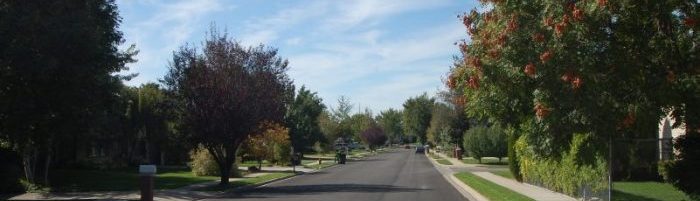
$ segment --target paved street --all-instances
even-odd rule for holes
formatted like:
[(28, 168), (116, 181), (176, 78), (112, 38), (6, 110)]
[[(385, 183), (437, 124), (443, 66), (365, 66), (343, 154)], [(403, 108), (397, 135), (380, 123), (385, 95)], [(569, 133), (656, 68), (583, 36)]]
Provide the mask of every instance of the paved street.
[(393, 200), (397, 201), (424, 200), (434, 200), (449, 201), (466, 199), (443, 178), (428, 160), (425, 155), (415, 153), (411, 150), (399, 150), (366, 158), (360, 161), (351, 161), (346, 164), (329, 168), (319, 172), (298, 176), (290, 179), (272, 183), (253, 190), (236, 194), (227, 195), (226, 198), (208, 200), (295, 200), (304, 201), (313, 200), (356, 201), (360, 200), (365, 201)]

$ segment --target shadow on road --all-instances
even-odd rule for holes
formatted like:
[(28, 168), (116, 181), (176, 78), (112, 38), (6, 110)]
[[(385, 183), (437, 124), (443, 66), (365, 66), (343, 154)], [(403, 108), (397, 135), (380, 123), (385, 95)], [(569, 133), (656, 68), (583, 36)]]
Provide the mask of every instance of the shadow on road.
[(430, 189), (426, 189), (410, 188), (388, 185), (355, 184), (324, 184), (322, 185), (304, 185), (286, 186), (266, 187), (262, 187), (251, 190), (240, 196), (245, 197), (258, 197), (262, 194), (272, 195), (273, 194), (279, 195), (286, 194), (290, 195), (307, 194), (329, 193), (334, 192), (352, 192), (371, 193), (404, 192), (413, 192), (423, 190), (432, 190)]

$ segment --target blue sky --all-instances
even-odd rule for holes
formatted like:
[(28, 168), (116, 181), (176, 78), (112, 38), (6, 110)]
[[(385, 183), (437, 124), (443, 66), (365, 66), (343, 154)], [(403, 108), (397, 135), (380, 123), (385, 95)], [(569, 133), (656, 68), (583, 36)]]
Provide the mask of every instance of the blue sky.
[(298, 88), (303, 85), (319, 94), (327, 106), (334, 107), (341, 95), (347, 96), (356, 107), (368, 108), (376, 112), (390, 108), (400, 108), (407, 98), (426, 92), (432, 95), (444, 86), (440, 83), (452, 62), (452, 56), (458, 54), (458, 49), (452, 44), (467, 37), (465, 31), (456, 15), (477, 6), (476, 1), (440, 0), (358, 0), (336, 1), (239, 1), (217, 0), (117, 0), (122, 20), (120, 28), (124, 33), (126, 42), (122, 49), (133, 43), (139, 49), (138, 62), (129, 65), (129, 73), (140, 73), (137, 77), (126, 84), (134, 86), (149, 82), (157, 82), (165, 73), (173, 51), (185, 43), (200, 45), (211, 23), (226, 29), (233, 38), (247, 45), (263, 44), (278, 48), (280, 55), (290, 61), (289, 74)]

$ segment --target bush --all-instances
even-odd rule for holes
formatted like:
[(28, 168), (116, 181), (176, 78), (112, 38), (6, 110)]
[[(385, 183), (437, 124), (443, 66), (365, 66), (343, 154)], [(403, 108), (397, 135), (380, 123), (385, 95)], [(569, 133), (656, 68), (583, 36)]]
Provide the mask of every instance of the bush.
[[(188, 163), (194, 175), (199, 176), (220, 176), (219, 166), (211, 155), (203, 146), (199, 146), (190, 152), (190, 157), (191, 161)], [(234, 164), (231, 170), (231, 177), (241, 177), (241, 175), (236, 164)]]
[(595, 194), (602, 193), (607, 187), (607, 165), (604, 153), (600, 150), (606, 150), (599, 147), (594, 142), (592, 134), (574, 134), (568, 149), (562, 152), (560, 157), (543, 157), (539, 155), (534, 151), (534, 147), (541, 146), (533, 143), (532, 136), (526, 132), (517, 141), (515, 145), (516, 153), (519, 158), (520, 168), (523, 179), (528, 182), (544, 186), (549, 189), (567, 194), (573, 196), (588, 196)]
[(695, 200), (700, 200), (700, 135), (692, 133), (688, 133), (677, 138), (674, 144), (674, 148), (678, 151), (677, 160), (669, 165), (668, 170), (668, 174), (669, 182)]
[(191, 151), (190, 156), (191, 161), (189, 165), (192, 170), (193, 174), (197, 176), (219, 176), (219, 169), (217, 164), (213, 158), (208, 151), (201, 146)]
[(248, 166), (247, 170), (250, 172), (258, 172), (261, 170), (257, 168), (259, 167), (252, 165), (254, 166)]
[(20, 157), (18, 156), (16, 152), (0, 147), (0, 161), (3, 161), (3, 163), (0, 167), (0, 194), (5, 193), (12, 193), (21, 192), (25, 190), (20, 182), (20, 178), (23, 174)]
[(508, 148), (508, 144), (506, 140), (506, 136), (504, 131), (498, 126), (491, 127), (475, 127), (468, 130), (465, 134), (463, 138), (464, 142), (463, 143), (465, 149), (469, 154), (471, 156), (476, 159), (481, 163), (481, 158), (489, 156), (499, 158), (499, 162), (503, 157), (507, 156)]

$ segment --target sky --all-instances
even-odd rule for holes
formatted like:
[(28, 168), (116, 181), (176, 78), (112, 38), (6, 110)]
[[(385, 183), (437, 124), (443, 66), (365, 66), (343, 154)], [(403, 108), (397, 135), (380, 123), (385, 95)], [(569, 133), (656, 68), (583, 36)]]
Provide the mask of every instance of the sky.
[(284, 1), (202, 0), (116, 0), (123, 21), (119, 28), (124, 34), (125, 43), (119, 48), (125, 49), (133, 43), (138, 50), (137, 62), (128, 65), (129, 71), (122, 74), (139, 73), (137, 77), (126, 83), (132, 87), (149, 82), (158, 82), (166, 73), (173, 51), (186, 44), (201, 46), (207, 32), (212, 25), (228, 32), (229, 36), (247, 46), (255, 46), (262, 44), (279, 49), (279, 56), (289, 60), (289, 74), (298, 88), (303, 86), (318, 93), (328, 107), (336, 107), (339, 96), (346, 96), (355, 107), (355, 111), (369, 109), (376, 113), (389, 108), (401, 109), (404, 100), (426, 92), (431, 96), (444, 87), (441, 81), (449, 70), (453, 56), (460, 54), (454, 43), (467, 37), (463, 26), (456, 16), (477, 6), (476, 0), (344, 0), (340, 1), (318, 0)]

